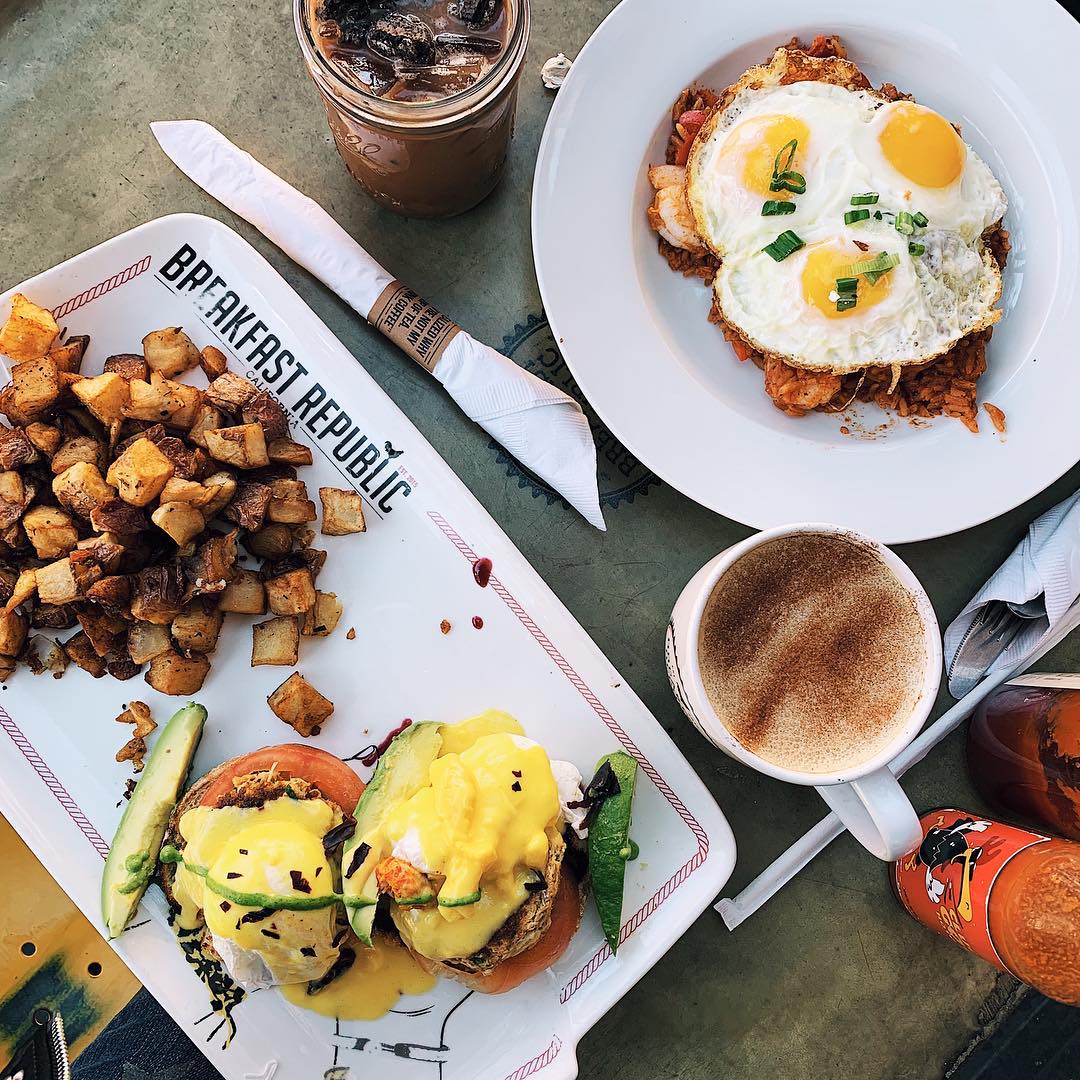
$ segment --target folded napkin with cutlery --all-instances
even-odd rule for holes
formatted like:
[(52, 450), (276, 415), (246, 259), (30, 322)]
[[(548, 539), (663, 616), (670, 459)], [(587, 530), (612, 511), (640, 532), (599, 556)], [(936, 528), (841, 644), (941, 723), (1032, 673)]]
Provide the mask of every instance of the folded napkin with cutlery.
[(1029, 655), (1060, 623), (1080, 594), (1080, 491), (1061, 502), (1033, 521), (1018, 546), (947, 628), (944, 635), (944, 656), (952, 696), (962, 698), (984, 674), (1012, 667)]
[(225, 138), (216, 128), (202, 121), (157, 121), (150, 126), (162, 149), (178, 167), (208, 193), (255, 226), (288, 255), (320, 279), (381, 332), (439, 380), (465, 413), (540, 479), (555, 489), (597, 529), (606, 530), (599, 503), (596, 475), (596, 452), (587, 418), (573, 399), (467, 333), (390, 274), (318, 205)]

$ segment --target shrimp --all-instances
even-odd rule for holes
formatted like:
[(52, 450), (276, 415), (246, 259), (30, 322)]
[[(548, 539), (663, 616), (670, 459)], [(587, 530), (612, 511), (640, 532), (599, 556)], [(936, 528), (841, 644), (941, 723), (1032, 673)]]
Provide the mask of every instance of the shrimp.
[(765, 364), (765, 389), (777, 407), (789, 415), (800, 416), (829, 402), (841, 388), (841, 378), (833, 373), (793, 368), (778, 357), (767, 357)]
[(657, 192), (653, 203), (648, 210), (649, 225), (674, 247), (694, 253), (705, 253), (707, 249), (697, 232), (696, 226), (686, 194), (686, 167), (671, 165), (658, 165), (648, 168), (648, 180)]
[(397, 903), (411, 905), (429, 903), (434, 896), (434, 890), (430, 881), (424, 874), (407, 861), (393, 856), (387, 856), (376, 865), (375, 874), (378, 892), (390, 894)]

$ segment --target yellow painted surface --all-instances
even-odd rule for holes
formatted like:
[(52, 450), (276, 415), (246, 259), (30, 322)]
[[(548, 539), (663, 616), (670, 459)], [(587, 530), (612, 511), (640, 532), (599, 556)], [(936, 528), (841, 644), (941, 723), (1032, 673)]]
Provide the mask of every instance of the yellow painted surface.
[(0, 1065), (8, 1059), (29, 1022), (33, 1008), (42, 1005), (61, 1008), (71, 1042), (72, 1058), (88, 1045), (140, 987), (137, 980), (63, 892), (6, 821), (0, 815), (0, 863), (4, 868), (5, 889), (0, 894)]

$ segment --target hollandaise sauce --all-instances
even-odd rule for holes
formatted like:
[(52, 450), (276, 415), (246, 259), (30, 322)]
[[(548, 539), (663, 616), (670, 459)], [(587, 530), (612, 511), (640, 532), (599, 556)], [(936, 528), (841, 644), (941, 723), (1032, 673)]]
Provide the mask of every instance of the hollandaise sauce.
[(357, 948), (355, 963), (316, 994), (308, 993), (308, 983), (283, 984), (280, 989), (285, 998), (295, 1006), (342, 1020), (375, 1020), (386, 1014), (403, 995), (423, 994), (433, 988), (437, 980), (422, 969), (409, 952), (389, 935), (379, 934), (374, 939), (373, 948)]

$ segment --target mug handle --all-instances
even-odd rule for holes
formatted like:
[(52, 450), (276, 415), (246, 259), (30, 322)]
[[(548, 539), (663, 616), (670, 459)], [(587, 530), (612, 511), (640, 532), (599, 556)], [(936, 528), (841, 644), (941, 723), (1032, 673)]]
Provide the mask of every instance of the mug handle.
[(892, 862), (918, 848), (922, 840), (922, 828), (915, 810), (891, 770), (887, 766), (857, 779), (839, 784), (817, 786), (817, 791), (859, 843), (879, 859)]

